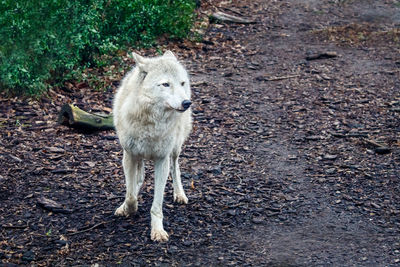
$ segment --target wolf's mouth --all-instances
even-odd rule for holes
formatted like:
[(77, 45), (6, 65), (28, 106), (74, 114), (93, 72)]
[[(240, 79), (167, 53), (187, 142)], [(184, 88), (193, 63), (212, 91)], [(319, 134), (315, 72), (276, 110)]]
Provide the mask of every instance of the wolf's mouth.
[(174, 110), (181, 113), (185, 112), (187, 109), (180, 109), (172, 107), (170, 104), (166, 103), (167, 108), (172, 109), (170, 110)]
[(171, 108), (174, 110), (180, 113), (182, 113), (186, 111), (188, 109), (181, 109)]

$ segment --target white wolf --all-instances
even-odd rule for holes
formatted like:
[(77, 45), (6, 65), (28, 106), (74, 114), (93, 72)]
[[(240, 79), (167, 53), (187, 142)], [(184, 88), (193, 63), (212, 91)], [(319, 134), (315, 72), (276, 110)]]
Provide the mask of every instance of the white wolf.
[(178, 61), (172, 52), (166, 51), (163, 56), (152, 58), (145, 58), (133, 52), (136, 67), (126, 75), (116, 93), (113, 105), (114, 122), (118, 137), (123, 149), (123, 166), (126, 184), (126, 192), (125, 201), (114, 213), (120, 216), (128, 216), (138, 210), (138, 194), (144, 178), (144, 159), (149, 159), (154, 161), (155, 168), (154, 197), (151, 209), (151, 239), (157, 241), (168, 241), (168, 235), (163, 226), (163, 218), (162, 207), (164, 190), (171, 166), (171, 175), (173, 180), (174, 202), (187, 204), (188, 200), (182, 186), (178, 161), (182, 145), (192, 129), (191, 100), (189, 78), (185, 69)]

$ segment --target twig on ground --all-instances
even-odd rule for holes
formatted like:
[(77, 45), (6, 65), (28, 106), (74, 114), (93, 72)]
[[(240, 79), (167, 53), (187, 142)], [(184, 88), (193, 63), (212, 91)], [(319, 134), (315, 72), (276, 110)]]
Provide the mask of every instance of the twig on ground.
[(266, 81), (276, 81), (280, 80), (289, 79), (297, 77), (300, 77), (300, 75), (298, 74), (294, 75), (283, 76), (275, 77), (265, 78)]
[(366, 142), (376, 147), (384, 147), (384, 145), (382, 144), (380, 144), (373, 140), (369, 139), (365, 139)]
[(100, 226), (111, 222), (115, 220), (111, 220), (109, 221), (104, 221), (94, 225), (93, 226), (83, 230), (71, 233), (66, 234), (69, 236), (70, 236), (82, 233), (87, 232), (96, 228)]
[(28, 227), (29, 225), (27, 224), (25, 225), (19, 225), (21, 226), (15, 225), (2, 225), (1, 228), (10, 229), (24, 229)]
[(232, 193), (243, 196), (246, 196), (246, 194), (238, 192), (232, 189), (227, 188), (223, 186), (218, 186), (219, 188)]

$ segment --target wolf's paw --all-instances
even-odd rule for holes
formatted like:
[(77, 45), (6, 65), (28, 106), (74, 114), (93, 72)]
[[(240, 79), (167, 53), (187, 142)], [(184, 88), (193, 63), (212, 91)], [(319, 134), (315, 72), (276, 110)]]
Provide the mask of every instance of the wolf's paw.
[(174, 192), (174, 202), (176, 202), (182, 204), (186, 204), (188, 203), (188, 199), (184, 193), (182, 194), (183, 193), (179, 194), (175, 194)]
[(169, 236), (167, 232), (163, 229), (152, 229), (151, 232), (151, 239), (154, 241), (163, 242), (168, 241)]
[(125, 202), (118, 208), (117, 208), (114, 214), (117, 216), (123, 216), (127, 217), (133, 214), (137, 211), (138, 207), (137, 206), (137, 202), (134, 202), (127, 204), (127, 202)]

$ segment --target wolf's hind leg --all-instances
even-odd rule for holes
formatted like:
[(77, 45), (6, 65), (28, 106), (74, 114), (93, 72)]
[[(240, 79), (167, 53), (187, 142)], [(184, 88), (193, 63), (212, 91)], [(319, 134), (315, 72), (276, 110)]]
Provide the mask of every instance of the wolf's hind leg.
[(179, 159), (179, 153), (172, 153), (171, 158), (171, 174), (173, 181), (173, 188), (174, 192), (173, 194), (174, 202), (180, 203), (182, 204), (186, 204), (188, 203), (188, 199), (185, 194), (182, 184), (181, 180), (181, 176), (178, 159)]
[(137, 163), (137, 176), (136, 185), (136, 189), (135, 194), (137, 200), (138, 198), (138, 196), (144, 180), (144, 161), (140, 159)]
[(138, 181), (143, 178), (139, 178), (139, 165), (143, 166), (144, 163), (140, 164), (138, 159), (133, 157), (130, 153), (124, 150), (123, 155), (123, 167), (125, 176), (126, 190), (125, 200), (121, 206), (115, 211), (115, 215), (120, 216), (128, 216), (136, 212), (138, 208), (137, 195), (139, 190), (138, 187)]

